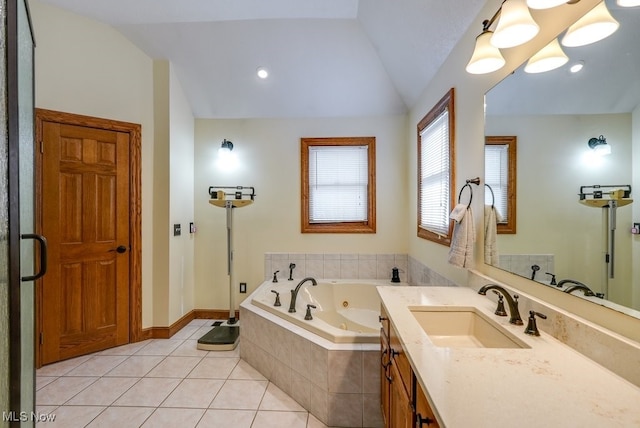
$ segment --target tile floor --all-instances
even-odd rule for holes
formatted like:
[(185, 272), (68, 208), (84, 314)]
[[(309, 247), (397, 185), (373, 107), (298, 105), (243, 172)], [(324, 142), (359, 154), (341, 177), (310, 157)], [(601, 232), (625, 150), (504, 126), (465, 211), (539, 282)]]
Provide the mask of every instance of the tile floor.
[(194, 320), (170, 339), (155, 339), (127, 345), (45, 366), (36, 372), (37, 384), (36, 400), (38, 413), (42, 419), (55, 415), (55, 421), (37, 423), (39, 427), (49, 426), (62, 428), (89, 427), (149, 427), (154, 428), (169, 427), (282, 428), (323, 428), (323, 424), (239, 357), (239, 347), (232, 351), (203, 351), (196, 349), (197, 339), (211, 329), (212, 320)]

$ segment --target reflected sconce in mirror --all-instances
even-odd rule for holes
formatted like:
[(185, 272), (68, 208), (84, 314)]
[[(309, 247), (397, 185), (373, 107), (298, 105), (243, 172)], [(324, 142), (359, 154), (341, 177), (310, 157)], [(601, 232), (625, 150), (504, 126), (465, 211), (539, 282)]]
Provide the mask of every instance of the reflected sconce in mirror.
[(601, 156), (607, 155), (611, 154), (611, 145), (607, 144), (606, 140), (603, 135), (598, 136), (600, 137), (594, 138), (589, 138), (588, 145), (593, 151), (596, 155)]
[(557, 39), (554, 40), (530, 58), (525, 66), (524, 71), (528, 73), (540, 73), (549, 71), (558, 68), (567, 63), (569, 59), (562, 49)]
[(611, 15), (604, 1), (603, 1), (568, 28), (568, 29), (561, 42), (563, 46), (571, 47), (575, 47), (587, 45), (602, 40), (615, 32), (618, 28), (619, 24)]

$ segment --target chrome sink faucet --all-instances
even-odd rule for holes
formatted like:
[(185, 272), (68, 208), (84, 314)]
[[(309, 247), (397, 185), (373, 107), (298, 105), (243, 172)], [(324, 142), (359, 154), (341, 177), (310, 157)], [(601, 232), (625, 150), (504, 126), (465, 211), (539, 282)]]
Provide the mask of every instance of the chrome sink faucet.
[(518, 296), (517, 294), (512, 297), (504, 288), (498, 285), (492, 284), (487, 284), (481, 288), (477, 293), (485, 296), (487, 291), (494, 289), (500, 292), (504, 297), (507, 301), (509, 307), (510, 317), (510, 323), (517, 325), (523, 325), (523, 322), (519, 313), (518, 304)]
[(291, 290), (291, 299), (290, 306), (288, 310), (289, 313), (293, 313), (296, 312), (295, 306), (298, 293), (302, 285), (307, 281), (311, 281), (312, 285), (315, 286), (317, 285), (317, 281), (313, 278), (312, 277), (309, 277), (305, 278), (297, 284), (296, 288)]

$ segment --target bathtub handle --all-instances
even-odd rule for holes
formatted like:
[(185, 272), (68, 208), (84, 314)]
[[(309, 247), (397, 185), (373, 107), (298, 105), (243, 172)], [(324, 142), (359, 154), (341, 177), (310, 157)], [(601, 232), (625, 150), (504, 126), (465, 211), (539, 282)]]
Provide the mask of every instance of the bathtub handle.
[(311, 304), (307, 304), (306, 314), (304, 318), (306, 320), (312, 320), (313, 318), (311, 314), (311, 308), (316, 309), (316, 306)]
[(281, 306), (280, 298), (279, 294), (280, 293), (275, 290), (271, 290), (271, 292), (275, 293), (276, 297), (275, 296), (275, 301), (273, 306)]

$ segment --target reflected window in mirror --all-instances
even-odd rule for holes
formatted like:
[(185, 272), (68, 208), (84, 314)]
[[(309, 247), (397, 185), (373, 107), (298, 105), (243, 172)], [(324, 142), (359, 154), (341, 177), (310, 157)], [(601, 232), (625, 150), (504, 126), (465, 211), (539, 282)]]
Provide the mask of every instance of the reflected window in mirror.
[(485, 185), (485, 204), (494, 206), (498, 213), (497, 234), (516, 234), (516, 194), (517, 136), (486, 136), (485, 141)]
[(418, 154), (418, 236), (444, 245), (451, 245), (452, 223), (448, 217), (455, 202), (452, 190), (455, 182), (454, 176), (455, 156), (454, 146), (455, 136), (454, 90), (452, 87), (447, 93), (427, 114), (417, 125)]

